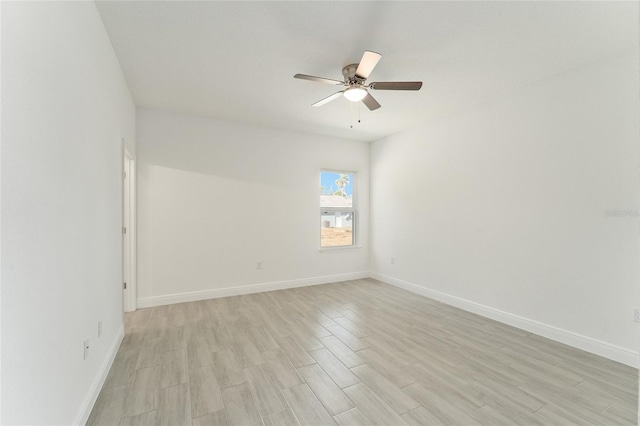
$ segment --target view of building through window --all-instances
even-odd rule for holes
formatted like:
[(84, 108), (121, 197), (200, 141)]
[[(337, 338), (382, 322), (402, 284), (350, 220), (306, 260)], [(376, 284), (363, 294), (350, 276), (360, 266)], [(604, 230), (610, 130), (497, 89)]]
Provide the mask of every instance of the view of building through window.
[(351, 246), (355, 244), (354, 227), (355, 220), (354, 189), (355, 174), (346, 172), (322, 171), (320, 182), (321, 232), (321, 247), (330, 247)]

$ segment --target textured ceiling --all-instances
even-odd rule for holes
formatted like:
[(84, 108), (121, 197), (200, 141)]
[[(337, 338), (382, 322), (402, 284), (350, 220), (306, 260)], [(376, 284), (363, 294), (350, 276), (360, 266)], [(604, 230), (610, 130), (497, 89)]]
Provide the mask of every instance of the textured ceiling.
[[(638, 44), (638, 2), (221, 2), (131, 2), (108, 1), (97, 4), (136, 103), (140, 107), (153, 108), (359, 140), (370, 141), (407, 129), (430, 119), (468, 107), (545, 77), (633, 46)], [(294, 73), (303, 73), (342, 80), (341, 67), (359, 60), (364, 50), (375, 50), (383, 55), (368, 81), (421, 80), (425, 83), (420, 92), (371, 91), (383, 107), (373, 112), (341, 98), (320, 108), (311, 108), (312, 103), (337, 91), (337, 87), (293, 79)], [(362, 122), (348, 128), (359, 113)]]

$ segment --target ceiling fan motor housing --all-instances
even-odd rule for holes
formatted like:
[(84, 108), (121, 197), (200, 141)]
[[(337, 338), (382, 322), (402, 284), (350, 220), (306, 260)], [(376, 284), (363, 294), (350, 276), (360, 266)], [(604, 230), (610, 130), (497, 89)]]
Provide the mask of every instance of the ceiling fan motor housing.
[(342, 69), (342, 73), (344, 77), (346, 85), (364, 85), (365, 79), (356, 76), (355, 74), (359, 64), (350, 64), (346, 66)]

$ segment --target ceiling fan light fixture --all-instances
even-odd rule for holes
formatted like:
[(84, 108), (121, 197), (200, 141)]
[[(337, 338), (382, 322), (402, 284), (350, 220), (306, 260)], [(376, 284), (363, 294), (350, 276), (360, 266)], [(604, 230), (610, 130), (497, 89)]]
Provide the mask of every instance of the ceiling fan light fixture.
[(354, 86), (346, 89), (343, 93), (344, 97), (348, 99), (349, 101), (353, 102), (357, 102), (361, 101), (366, 97), (368, 93), (366, 89), (360, 86)]

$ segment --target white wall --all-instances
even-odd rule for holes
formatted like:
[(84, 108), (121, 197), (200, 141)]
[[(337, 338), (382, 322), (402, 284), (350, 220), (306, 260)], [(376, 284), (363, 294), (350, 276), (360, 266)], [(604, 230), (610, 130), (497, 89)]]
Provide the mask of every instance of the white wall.
[[(121, 252), (121, 136), (134, 151), (135, 108), (94, 2), (2, 2), (2, 157), (1, 170), (2, 214), (1, 232), (2, 238), (2, 424), (68, 425), (80, 421), (90, 405), (111, 351), (119, 342), (122, 330)], [(89, 358), (83, 361), (83, 340), (89, 338), (91, 344)], [(97, 338), (97, 320), (103, 320), (103, 337)]]
[[(232, 294), (242, 287), (253, 291), (274, 287), (254, 285), (279, 282), (286, 286), (335, 279), (347, 279), (353, 274), (368, 271), (368, 238), (369, 144), (283, 131), (185, 115), (138, 109), (137, 117), (138, 167), (138, 297), (141, 306)], [(322, 168), (358, 172), (357, 185), (360, 216), (359, 235), (362, 248), (338, 252), (319, 252), (320, 219), (319, 200), (320, 190), (319, 175)], [(257, 271), (256, 264), (263, 261), (263, 268)]]
[[(638, 50), (632, 50), (599, 60), (532, 84), (509, 95), (374, 143), (371, 152), (372, 269), (381, 279), (418, 290), (427, 289), (442, 293), (443, 298), (470, 307), (536, 329), (536, 321), (550, 335), (572, 339), (571, 343), (615, 357), (624, 362), (637, 364), (638, 325), (633, 322), (633, 307), (640, 305), (639, 183), (639, 115)], [(633, 209), (635, 217), (606, 217), (606, 210)]]

